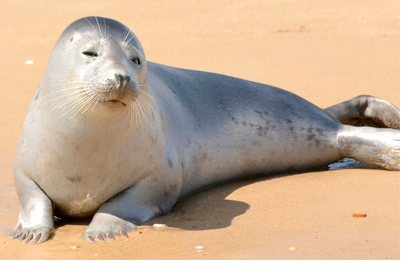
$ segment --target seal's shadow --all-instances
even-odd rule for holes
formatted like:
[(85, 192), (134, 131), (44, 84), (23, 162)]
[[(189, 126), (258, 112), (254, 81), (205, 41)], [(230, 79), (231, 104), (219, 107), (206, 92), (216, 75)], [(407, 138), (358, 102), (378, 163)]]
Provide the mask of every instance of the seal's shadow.
[[(269, 178), (265, 177), (238, 181), (227, 183), (196, 192), (180, 199), (174, 206), (170, 213), (162, 216), (156, 217), (139, 226), (151, 226), (154, 224), (164, 224), (170, 227), (188, 230), (205, 230), (223, 228), (230, 226), (233, 219), (238, 216), (243, 214), (250, 208), (249, 204), (243, 202), (230, 200), (225, 198), (241, 187)], [(69, 224), (88, 226), (92, 219), (83, 219), (83, 220), (55, 217), (55, 229), (59, 228)], [(50, 238), (55, 237), (53, 233)]]
[[(148, 227), (154, 224), (164, 224), (169, 227), (187, 230), (207, 230), (225, 228), (230, 226), (234, 218), (243, 214), (250, 208), (250, 205), (244, 202), (227, 199), (227, 197), (238, 189), (257, 182), (310, 172), (331, 172), (342, 169), (384, 169), (380, 167), (364, 164), (351, 159), (344, 159), (332, 164), (328, 167), (311, 170), (306, 170), (298, 171), (282, 174), (275, 174), (245, 179), (241, 179), (215, 186), (211, 186), (207, 189), (196, 192), (180, 199), (175, 205), (170, 213), (162, 216), (156, 217), (140, 225), (140, 227), (144, 226)], [(83, 220), (67, 220), (55, 220), (55, 227), (58, 228), (66, 224), (89, 225), (91, 219)]]
[(288, 173), (268, 175), (245, 179), (241, 179), (209, 188), (195, 193), (180, 199), (175, 205), (170, 213), (166, 215), (154, 218), (142, 224), (150, 227), (154, 224), (164, 224), (170, 227), (178, 228), (186, 230), (207, 230), (224, 228), (230, 226), (234, 218), (243, 214), (250, 208), (249, 204), (243, 202), (226, 199), (229, 195), (238, 189), (251, 184), (258, 182), (294, 175), (310, 172), (333, 172), (334, 170), (349, 169), (386, 169), (376, 166), (370, 165), (346, 158), (324, 168), (296, 171)]
[(186, 230), (206, 230), (224, 228), (230, 226), (233, 219), (245, 213), (251, 206), (244, 202), (231, 200), (226, 198), (236, 190), (247, 185), (266, 179), (258, 178), (260, 179), (252, 179), (237, 181), (216, 186), (192, 194), (180, 199), (175, 205), (170, 213), (166, 215), (154, 218), (144, 223), (143, 225), (150, 226), (154, 224), (164, 224), (169, 227), (178, 228)]

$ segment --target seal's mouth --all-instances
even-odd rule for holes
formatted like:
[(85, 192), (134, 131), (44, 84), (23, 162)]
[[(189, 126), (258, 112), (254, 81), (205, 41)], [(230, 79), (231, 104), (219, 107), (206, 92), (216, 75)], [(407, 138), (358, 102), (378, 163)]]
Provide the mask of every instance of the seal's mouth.
[(85, 95), (92, 100), (93, 100), (102, 104), (106, 105), (110, 105), (114, 107), (115, 105), (119, 106), (117, 105), (127, 106), (127, 103), (124, 102), (120, 100), (116, 99), (100, 99), (95, 97), (91, 97), (88, 93), (84, 92)]
[(99, 102), (111, 105), (120, 105), (127, 106), (127, 104), (122, 101), (118, 100), (104, 100)]

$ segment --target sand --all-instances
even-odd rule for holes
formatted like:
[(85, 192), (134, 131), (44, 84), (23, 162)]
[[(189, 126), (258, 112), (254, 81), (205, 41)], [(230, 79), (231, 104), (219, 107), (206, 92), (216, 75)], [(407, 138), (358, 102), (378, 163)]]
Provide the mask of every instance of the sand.
[[(182, 1), (178, 0), (146, 1), (74, 1), (37, 1), (2, 1), (0, 12), (0, 48), (2, 81), (0, 120), (0, 259), (200, 259), (327, 260), (396, 260), (400, 259), (400, 173), (374, 169), (348, 169), (333, 171), (312, 172), (237, 182), (201, 192), (181, 200), (169, 215), (154, 219), (141, 226), (127, 238), (93, 243), (86, 242), (80, 238), (88, 223), (58, 225), (52, 239), (43, 244), (29, 245), (12, 239), (8, 236), (14, 227), (18, 216), (18, 200), (15, 192), (12, 173), (14, 152), (31, 98), (43, 76), (50, 53), (61, 32), (73, 21), (81, 17), (95, 15), (113, 18), (131, 27), (142, 42), (148, 60), (177, 67), (220, 73), (276, 86), (293, 92), (321, 107), (326, 107), (361, 94), (370, 94), (386, 99), (400, 107), (400, 18), (399, 2), (388, 0), (364, 1), (305, 0), (261, 1), (242, 0)], [(352, 217), (353, 213), (368, 214), (365, 218)], [(166, 224), (161, 228), (155, 228), (152, 224)], [(32, 59), (33, 64), (25, 64)]]

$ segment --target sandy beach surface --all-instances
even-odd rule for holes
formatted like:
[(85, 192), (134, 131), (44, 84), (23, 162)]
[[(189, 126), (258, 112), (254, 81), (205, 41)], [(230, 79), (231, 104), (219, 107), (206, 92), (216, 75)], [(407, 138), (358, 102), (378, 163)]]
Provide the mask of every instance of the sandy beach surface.
[[(9, 235), (18, 220), (18, 199), (15, 192), (12, 173), (13, 157), (25, 115), (34, 92), (43, 76), (51, 50), (63, 30), (76, 19), (92, 15), (114, 18), (132, 28), (142, 43), (148, 60), (176, 67), (220, 73), (280, 87), (295, 93), (323, 108), (362, 94), (370, 94), (390, 101), (400, 108), (400, 14), (399, 1), (385, 0), (366, 1), (296, 0), (230, 0), (194, 1), (190, 0), (134, 1), (125, 0), (113, 1), (2, 1), (0, 12), (0, 51), (2, 80), (0, 122), (0, 260), (39, 259), (127, 259), (256, 260), (400, 260), (400, 173), (376, 169), (348, 169), (277, 176), (232, 183), (201, 192), (183, 199), (175, 206), (171, 214), (151, 220), (125, 238), (93, 243), (86, 242), (80, 237), (89, 223), (58, 224), (51, 240), (42, 244), (30, 245), (11, 239)], [(353, 213), (367, 214), (366, 218), (354, 218)], [(157, 229), (152, 224), (166, 224)]]

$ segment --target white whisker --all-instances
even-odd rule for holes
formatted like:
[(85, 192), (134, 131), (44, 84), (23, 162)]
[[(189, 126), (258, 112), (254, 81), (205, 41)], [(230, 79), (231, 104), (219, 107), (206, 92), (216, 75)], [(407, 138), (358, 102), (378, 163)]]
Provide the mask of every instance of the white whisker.
[(126, 42), (127, 46), (133, 38), (136, 37), (134, 33), (133, 36)]
[(82, 91), (78, 93), (69, 98), (64, 100), (64, 101), (61, 102), (52, 109), (52, 111), (56, 109), (61, 108), (67, 105), (68, 104), (73, 102), (73, 100), (75, 100), (85, 95), (84, 91)]
[(101, 30), (98, 20), (96, 16), (94, 16), (98, 26), (99, 31), (101, 35), (100, 39), (101, 38), (105, 38), (104, 37)]
[[(81, 114), (84, 114), (89, 108), (93, 103), (97, 102), (98, 101), (94, 99), (89, 97), (87, 101), (82, 104), (79, 108), (70, 118), (72, 118), (81, 112)], [(86, 109), (83, 109), (84, 108)]]
[(131, 32), (131, 31), (134, 26), (136, 22), (136, 20), (130, 27), (129, 29), (128, 27), (127, 33), (124, 38), (123, 42), (127, 43), (128, 44), (128, 42), (126, 42), (126, 41), (128, 37)]
[(82, 94), (85, 89), (83, 88), (79, 88), (81, 89), (72, 92), (57, 96), (54, 97), (44, 102), (43, 101), (51, 96), (51, 94), (49, 94), (45, 96), (42, 97), (42, 99), (40, 99), (40, 107), (44, 106), (49, 103), (65, 98), (71, 96), (79, 95), (81, 92)]
[(70, 103), (65, 107), (61, 110), (65, 112), (59, 117), (61, 118), (72, 112), (75, 109), (81, 104), (83, 104), (88, 99), (87, 96), (82, 96), (81, 98), (74, 101), (74, 103)]
[(95, 98), (95, 101), (96, 101), (94, 105), (92, 106), (91, 111), (95, 110), (93, 109), (98, 105), (96, 104), (102, 103), (97, 99), (96, 98), (99, 94), (97, 93), (96, 92), (92, 98)]
[(87, 18), (85, 16), (85, 19), (90, 25), (93, 29), (99, 38), (100, 40), (101, 38), (98, 33), (97, 31)]
[(105, 28), (105, 38), (107, 35), (107, 30), (106, 21), (104, 18), (103, 20)]

